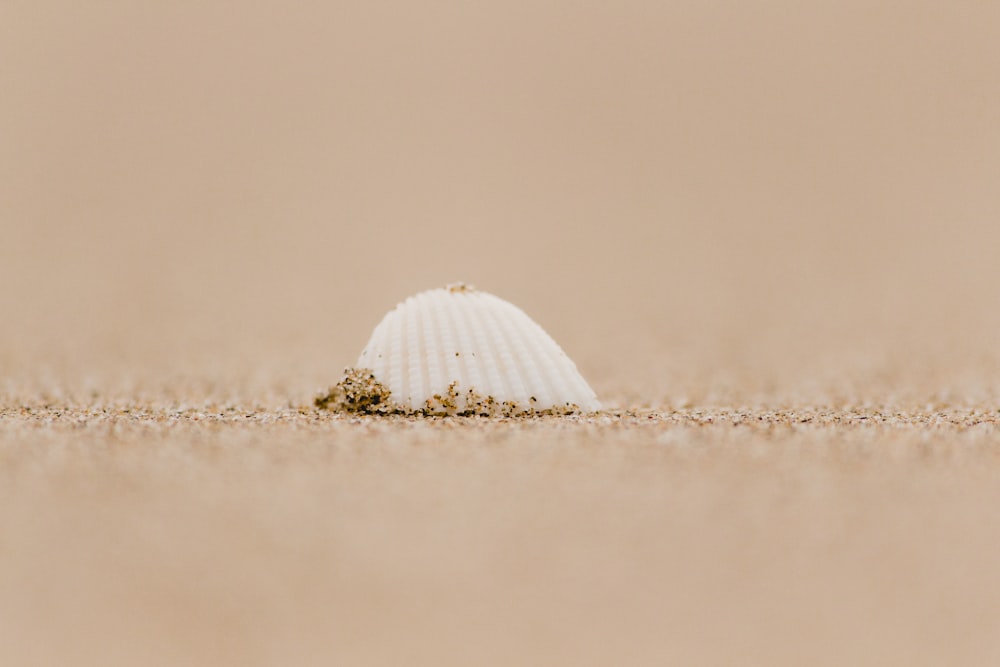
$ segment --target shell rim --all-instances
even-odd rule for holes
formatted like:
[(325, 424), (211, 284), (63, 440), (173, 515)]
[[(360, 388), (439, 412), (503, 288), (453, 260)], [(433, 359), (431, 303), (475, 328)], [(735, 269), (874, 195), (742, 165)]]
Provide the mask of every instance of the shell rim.
[(314, 400), (315, 407), (338, 413), (375, 416), (456, 417), (537, 417), (597, 414), (597, 411), (587, 412), (574, 403), (540, 409), (530, 405), (525, 406), (515, 401), (499, 401), (493, 396), (483, 396), (473, 388), (461, 391), (457, 381), (451, 383), (446, 394), (436, 394), (421, 407), (416, 408), (400, 404), (393, 400), (391, 390), (376, 378), (372, 369), (351, 367), (345, 369), (344, 378), (325, 392), (321, 392)]

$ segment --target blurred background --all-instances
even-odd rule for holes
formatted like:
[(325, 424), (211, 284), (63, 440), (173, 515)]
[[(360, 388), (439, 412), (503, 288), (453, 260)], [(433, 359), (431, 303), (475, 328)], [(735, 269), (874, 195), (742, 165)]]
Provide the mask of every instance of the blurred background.
[(997, 397), (1000, 277), (1000, 4), (968, 1), (672, 2), (163, 2), (8, 0), (0, 5), (0, 387), (9, 399), (116, 400), (303, 402), (353, 362), (382, 314), (410, 293), (465, 280), (522, 306), (555, 336), (611, 406), (975, 402)]

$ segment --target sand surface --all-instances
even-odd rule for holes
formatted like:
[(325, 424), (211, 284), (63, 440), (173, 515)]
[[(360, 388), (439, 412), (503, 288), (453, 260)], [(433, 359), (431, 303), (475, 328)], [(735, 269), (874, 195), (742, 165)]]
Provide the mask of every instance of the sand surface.
[[(253, 5), (43, 1), (0, 6), (0, 665), (1000, 665), (1000, 131), (1000, 5), (974, 2), (749, 2), (257, 3)], [(468, 281), (525, 309), (563, 346), (606, 405), (600, 415), (526, 420), (346, 418), (313, 408), (311, 400), (353, 364), (381, 315), (413, 292)]]

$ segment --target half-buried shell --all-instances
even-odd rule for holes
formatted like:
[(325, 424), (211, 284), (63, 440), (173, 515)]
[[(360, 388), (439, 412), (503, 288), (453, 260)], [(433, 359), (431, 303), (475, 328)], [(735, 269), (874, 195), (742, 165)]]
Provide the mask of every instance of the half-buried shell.
[(462, 285), (422, 292), (404, 301), (382, 319), (362, 353), (355, 368), (347, 369), (344, 379), (326, 395), (317, 398), (316, 405), (355, 413), (376, 414), (499, 416), (591, 412), (601, 409), (595, 394), (560, 346), (536, 323), (517, 307), (490, 294)]

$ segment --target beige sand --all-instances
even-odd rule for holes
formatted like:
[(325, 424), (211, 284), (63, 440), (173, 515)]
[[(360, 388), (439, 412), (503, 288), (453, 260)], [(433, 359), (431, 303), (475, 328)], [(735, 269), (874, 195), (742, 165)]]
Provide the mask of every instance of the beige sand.
[[(0, 665), (664, 665), (1000, 664), (1000, 123), (1000, 6), (970, 2), (484, 3), (257, 3), (252, 9), (160, 2), (40, 0), (0, 8)], [(576, 361), (609, 409), (603, 416), (510, 421), (349, 419), (314, 410), (311, 399), (351, 365), (380, 316), (409, 293), (464, 280), (512, 301), (538, 320)]]

